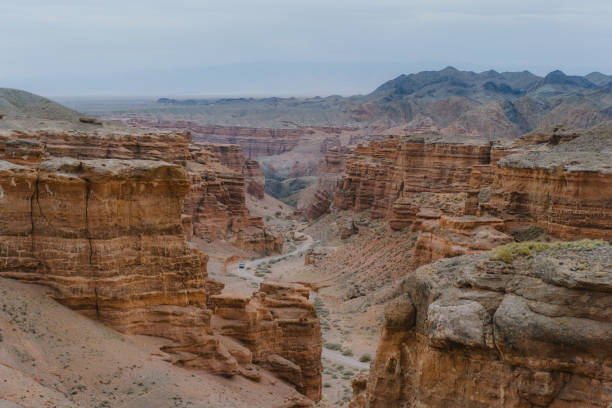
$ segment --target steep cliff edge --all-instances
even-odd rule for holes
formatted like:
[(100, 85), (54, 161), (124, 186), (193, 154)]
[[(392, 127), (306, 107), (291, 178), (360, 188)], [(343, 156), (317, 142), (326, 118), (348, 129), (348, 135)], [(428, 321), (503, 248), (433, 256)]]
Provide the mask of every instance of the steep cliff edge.
[(494, 170), (494, 179), (490, 203), (484, 206), (485, 210), (510, 216), (519, 216), (531, 218), (552, 234), (566, 239), (574, 237), (586, 237), (612, 239), (612, 134), (612, 123), (608, 122), (587, 131), (562, 133), (564, 139), (553, 132), (552, 147), (526, 153), (509, 155), (498, 162)]
[[(27, 156), (29, 161), (38, 154), (41, 158), (68, 157), (80, 159), (132, 159), (159, 160), (180, 165), (188, 169), (192, 182), (191, 191), (185, 201), (185, 213), (192, 217), (193, 231), (186, 222), (188, 236), (193, 235), (204, 239), (233, 238), (241, 248), (265, 254), (282, 251), (282, 237), (268, 230), (260, 217), (252, 217), (246, 206), (246, 190), (257, 196), (262, 195), (265, 178), (256, 162), (243, 158), (239, 145), (212, 145), (192, 143), (189, 133), (117, 133), (112, 131), (80, 132), (33, 131), (29, 132), (7, 132), (0, 134), (0, 155), (16, 158)], [(42, 153), (23, 153), (23, 149), (32, 149), (22, 144), (37, 141), (42, 148)], [(15, 140), (21, 140), (22, 148), (13, 147)]]
[(265, 282), (260, 284), (260, 290), (251, 297), (227, 294), (213, 296), (214, 315), (212, 325), (219, 333), (238, 339), (252, 354), (252, 361), (275, 372), (279, 372), (281, 377), (296, 386), (299, 391), (315, 401), (321, 399), (321, 362), (320, 357), (322, 349), (320, 325), (312, 302), (308, 301), (309, 289), (300, 286)]
[[(337, 186), (334, 203), (337, 208), (356, 211), (369, 211), (372, 218), (388, 218), (392, 228), (419, 228), (423, 223), (416, 217), (420, 210), (435, 207), (450, 216), (468, 215), (478, 217), (492, 215), (499, 218), (502, 223), (495, 228), (505, 232), (513, 232), (514, 226), (529, 222), (541, 225), (550, 234), (564, 240), (583, 237), (612, 239), (612, 199), (610, 195), (612, 179), (609, 162), (612, 158), (612, 125), (608, 123), (589, 130), (574, 130), (554, 127), (527, 135), (514, 143), (488, 142), (438, 135), (423, 135), (407, 137), (389, 137), (384, 141), (358, 147), (346, 162), (346, 174)], [(461, 213), (456, 205), (438, 205), (449, 199), (448, 194), (456, 194), (455, 199), (464, 206)]]
[(612, 247), (606, 242), (586, 240), (568, 243), (525, 243), (502, 246), (488, 254), (446, 259), (420, 268), (404, 280), (402, 294), (387, 306), (383, 332), (367, 382), (356, 380), (351, 407), (445, 407), (451, 405), (455, 407), (557, 407), (580, 406), (606, 407), (611, 399), (612, 320), (610, 314), (612, 303), (612, 277), (609, 267), (612, 257)]
[(223, 285), (209, 279), (206, 270), (207, 256), (189, 245), (183, 230), (183, 199), (190, 190), (190, 174), (181, 166), (160, 161), (106, 159), (102, 160), (81, 160), (61, 158), (25, 166), (0, 160), (0, 276), (43, 285), (53, 289), (53, 297), (66, 306), (126, 334), (141, 334), (169, 339), (161, 349), (171, 355), (168, 359), (179, 365), (228, 376), (241, 375), (258, 382), (264, 369), (295, 385), (298, 390), (315, 400), (320, 398), (321, 380), (320, 359), (321, 347), (319, 323), (307, 289), (266, 284), (253, 298), (259, 308), (268, 308), (261, 318), (278, 329), (268, 340), (276, 345), (251, 352), (236, 333), (229, 333), (210, 325), (214, 314), (208, 307), (213, 297), (221, 292)]
[(67, 306), (125, 333), (146, 334), (172, 339), (185, 353), (180, 362), (211, 369), (214, 364), (220, 371), (232, 373), (236, 365), (224, 356), (210, 330), (210, 312), (206, 310), (206, 266), (207, 256), (190, 248), (184, 237), (181, 222), (183, 198), (189, 189), (189, 178), (181, 166), (158, 161), (89, 160), (85, 161), (65, 158), (46, 161), (34, 167), (19, 166), (8, 162), (0, 162), (0, 185), (2, 205), (0, 211), (2, 258), (0, 276), (46, 285), (54, 289), (54, 297)]
[(470, 172), (473, 167), (490, 163), (491, 143), (463, 138), (454, 138), (431, 134), (408, 137), (389, 137), (384, 141), (358, 146), (346, 162), (346, 174), (337, 187), (335, 205), (341, 209), (352, 209), (356, 211), (371, 210), (373, 217), (391, 218), (393, 214), (393, 205), (399, 198), (422, 192), (462, 192), (468, 189)]

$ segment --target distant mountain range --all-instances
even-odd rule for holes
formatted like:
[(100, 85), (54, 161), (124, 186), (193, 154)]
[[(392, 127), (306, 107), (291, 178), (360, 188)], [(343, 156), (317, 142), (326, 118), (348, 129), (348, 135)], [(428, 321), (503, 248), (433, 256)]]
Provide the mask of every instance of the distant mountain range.
[(408, 132), (424, 129), (432, 129), (448, 133), (465, 133), (489, 139), (518, 136), (540, 127), (556, 124), (563, 124), (581, 128), (588, 128), (612, 118), (612, 76), (596, 72), (583, 76), (570, 76), (556, 70), (543, 77), (527, 72), (504, 72), (488, 71), (477, 73), (448, 67), (439, 71), (428, 71), (400, 76), (384, 83), (370, 94), (348, 97), (332, 96), (325, 98), (281, 98), (193, 99), (181, 100), (162, 98), (157, 101), (159, 105), (189, 108), (191, 113), (208, 123), (275, 127), (289, 124), (328, 125), (357, 125)]

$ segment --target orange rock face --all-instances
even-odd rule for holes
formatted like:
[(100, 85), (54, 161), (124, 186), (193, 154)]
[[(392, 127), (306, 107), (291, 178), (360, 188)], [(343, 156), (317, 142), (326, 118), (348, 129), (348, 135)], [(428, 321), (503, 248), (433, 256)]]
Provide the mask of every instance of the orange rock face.
[[(282, 237), (271, 232), (267, 229), (261, 217), (252, 217), (246, 206), (245, 179), (244, 173), (252, 173), (251, 183), (261, 182), (253, 168), (243, 157), (239, 146), (231, 145), (215, 145), (193, 144), (191, 148), (193, 161), (189, 161), (186, 168), (191, 176), (191, 189), (185, 200), (185, 212), (192, 216), (193, 234), (198, 237), (211, 240), (222, 237), (227, 237), (231, 235), (235, 237), (235, 245), (241, 248), (264, 254), (281, 253), (283, 244)], [(241, 168), (241, 173), (234, 169)]]
[(612, 168), (604, 155), (598, 157), (594, 152), (576, 152), (564, 154), (540, 153), (530, 153), (522, 155), (511, 155), (500, 161), (495, 169), (495, 176), (491, 201), (489, 209), (514, 216), (521, 215), (531, 218), (548, 230), (551, 234), (567, 239), (581, 237), (612, 239)]
[(231, 363), (224, 361), (214, 338), (210, 337), (210, 313), (206, 308), (206, 256), (190, 248), (185, 239), (181, 223), (184, 196), (189, 188), (189, 178), (181, 166), (155, 161), (92, 160), (54, 159), (30, 168), (0, 161), (0, 218), (1, 276), (47, 285), (54, 290), (54, 297), (67, 306), (125, 333), (154, 335), (172, 340), (173, 346), (190, 354), (181, 360), (193, 360), (192, 365), (209, 368), (211, 360), (232, 372)]
[(321, 397), (321, 373), (322, 369), (320, 357), (322, 349), (320, 325), (313, 304), (308, 300), (309, 290), (300, 286), (271, 283), (261, 283), (260, 290), (251, 298), (245, 296), (228, 294), (213, 296), (214, 313), (212, 327), (222, 334), (236, 339), (252, 352), (252, 361), (276, 373), (282, 378), (295, 385), (298, 390), (313, 400), (318, 401)]
[[(161, 160), (183, 166), (188, 170), (192, 183), (190, 192), (185, 199), (185, 213), (191, 217), (192, 231), (187, 231), (187, 236), (195, 236), (211, 240), (221, 237), (235, 236), (239, 247), (266, 254), (280, 252), (283, 239), (267, 230), (261, 218), (251, 216), (246, 207), (245, 191), (248, 185), (254, 196), (261, 196), (265, 178), (257, 163), (243, 157), (239, 146), (231, 145), (217, 146), (191, 143), (191, 135), (183, 133), (146, 133), (140, 134), (112, 133), (51, 132), (38, 131), (34, 132), (13, 132), (0, 135), (0, 150), (8, 160), (17, 163), (40, 160), (44, 157), (71, 157), (81, 159), (134, 159)], [(31, 146), (37, 143), (42, 146), (42, 150)]]
[(245, 158), (242, 149), (239, 145), (221, 144), (212, 144), (192, 143), (191, 147), (192, 153), (192, 157), (196, 153), (197, 149), (206, 149), (219, 160), (221, 164), (237, 173), (242, 175), (245, 179), (248, 193), (259, 199), (263, 199), (264, 195), (265, 176), (257, 161)]
[(381, 142), (372, 142), (367, 146), (358, 146), (354, 153), (346, 162), (346, 175), (340, 184), (336, 193), (335, 205), (341, 209), (352, 209), (356, 211), (371, 210), (373, 217), (398, 218), (392, 209), (397, 199), (418, 192), (459, 192), (468, 190), (471, 167), (478, 165), (484, 165), (490, 162), (490, 144), (482, 142), (466, 143), (434, 143), (423, 137), (399, 138), (391, 137)]
[(477, 253), (490, 250), (500, 245), (514, 241), (511, 237), (503, 232), (505, 223), (501, 219), (489, 216), (455, 216), (442, 215), (438, 219), (430, 217), (420, 220), (420, 227), (421, 233), (416, 243), (413, 256), (415, 266), (423, 265), (442, 258), (448, 258), (471, 253)]
[[(28, 167), (0, 160), (0, 276), (48, 286), (56, 299), (65, 305), (125, 333), (151, 335), (171, 340), (161, 349), (171, 354), (174, 363), (227, 376), (239, 374), (256, 381), (260, 378), (256, 364), (275, 373), (312, 399), (319, 400), (321, 395), (321, 339), (319, 322), (313, 304), (308, 301), (309, 291), (304, 288), (263, 283), (253, 298), (219, 295), (224, 285), (208, 278), (206, 270), (207, 256), (189, 246), (183, 229), (192, 220), (183, 214), (183, 199), (190, 189), (190, 176), (182, 166), (159, 161), (123, 160), (80, 160), (64, 158), (48, 160)], [(214, 305), (215, 316), (209, 307)]]
[(135, 134), (127, 133), (65, 132), (44, 131), (26, 132), (15, 131), (9, 134), (0, 137), (0, 145), (4, 140), (19, 139), (31, 139), (36, 140), (43, 144), (46, 155), (52, 157), (71, 157), (81, 159), (128, 159), (161, 160), (172, 163), (183, 164), (190, 159), (189, 147), (190, 135), (181, 133), (149, 133)]
[[(382, 142), (372, 142), (367, 146), (359, 146), (346, 162), (346, 174), (338, 184), (334, 201), (335, 206), (341, 209), (359, 211), (369, 210), (373, 218), (389, 218), (391, 227), (397, 229), (414, 226), (420, 208), (413, 203), (415, 194), (428, 193), (465, 193), (464, 204), (461, 213), (455, 210), (445, 211), (450, 215), (480, 216), (490, 214), (504, 221), (520, 218), (539, 224), (552, 235), (564, 239), (583, 237), (612, 239), (612, 215), (611, 209), (612, 173), (608, 160), (610, 154), (593, 151), (562, 151), (525, 143), (539, 142), (541, 138), (526, 138), (518, 142), (514, 146), (466, 140), (451, 141), (435, 138), (413, 137), (391, 137)], [(544, 142), (568, 143), (578, 137), (573, 134), (565, 138), (544, 138)], [(482, 201), (484, 191), (487, 199)]]
[[(612, 301), (610, 287), (612, 280), (608, 266), (612, 250), (609, 244), (590, 245), (577, 243), (566, 247), (535, 252), (531, 257), (518, 257), (508, 263), (494, 260), (487, 255), (474, 255), (444, 260), (422, 267), (404, 281), (402, 294), (387, 306), (382, 335), (367, 383), (358, 378), (353, 384), (354, 396), (350, 407), (526, 407), (606, 407), (612, 399), (611, 380), (612, 336), (609, 312)], [(580, 263), (589, 265), (587, 275), (578, 268)]]

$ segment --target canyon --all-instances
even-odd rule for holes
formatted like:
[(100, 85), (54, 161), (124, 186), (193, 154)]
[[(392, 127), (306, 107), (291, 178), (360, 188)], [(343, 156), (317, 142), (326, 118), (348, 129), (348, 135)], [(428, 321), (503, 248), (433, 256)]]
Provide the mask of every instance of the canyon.
[[(605, 406), (610, 400), (611, 304), (612, 208), (612, 127), (598, 98), (592, 97), (583, 117), (567, 106), (527, 115), (528, 98), (551, 102), (537, 92), (575, 80), (558, 75), (540, 80), (527, 75), (514, 80), (503, 114), (472, 87), (471, 102), (452, 94), (458, 79), (474, 81), (489, 94), (505, 93), (501, 74), (488, 73), (489, 81), (447, 69), (442, 75), (398, 77), (357, 103), (334, 99), (354, 121), (328, 122), (306, 124), (286, 119), (282, 124), (259, 112), (261, 122), (219, 120), (212, 125), (196, 112), (215, 109), (216, 103), (183, 105), (177, 100), (161, 100), (155, 113), (125, 111), (99, 119), (60, 109), (70, 129), (14, 129), (0, 133), (0, 290), (23, 292), (30, 309), (16, 296), (3, 294), (7, 306), (0, 313), (0, 369), (17, 379), (0, 386), (0, 399), (18, 403), (20, 381), (40, 393), (27, 396), (29, 407), (52, 401), (58, 406), (98, 406), (109, 395), (126, 406), (171, 406), (165, 396), (133, 395), (114, 379), (98, 386), (104, 366), (87, 374), (74, 360), (70, 361), (90, 390), (77, 387), (67, 373), (53, 377), (64, 364), (53, 339), (37, 332), (42, 328), (67, 341), (53, 326), (56, 321), (71, 328), (74, 321), (101, 337), (98, 345), (116, 366), (121, 358), (112, 348), (139, 358), (124, 357), (147, 381), (127, 376), (153, 390), (154, 369), (171, 376), (155, 379), (198, 406), (353, 407), (534, 407)], [(574, 123), (531, 129), (571, 110)], [(426, 91), (433, 97), (417, 109), (411, 97)], [(27, 338), (27, 347), (18, 353), (20, 338)], [(225, 102), (243, 107), (258, 101)], [(70, 350), (92, 346), (75, 342)], [(495, 122), (493, 134), (482, 131)], [(587, 84), (588, 92), (604, 92)], [(449, 89), (438, 84), (455, 81)], [(86, 335), (68, 331), (77, 339)]]
[[(320, 351), (320, 328), (312, 305), (299, 287), (280, 287), (269, 284), (253, 295), (251, 308), (260, 316), (256, 326), (247, 322), (240, 332), (226, 332), (226, 326), (217, 327), (224, 309), (217, 306), (224, 285), (207, 277), (208, 256), (194, 247), (187, 239), (202, 237), (213, 240), (219, 236), (236, 235), (235, 246), (254, 253), (273, 253), (282, 251), (282, 238), (268, 230), (260, 217), (250, 216), (245, 203), (245, 176), (255, 183), (262, 172), (244, 159), (238, 146), (189, 145), (188, 134), (85, 134), (37, 132), (3, 134), (0, 174), (1, 225), (0, 276), (43, 285), (51, 289), (50, 295), (64, 305), (127, 335), (146, 335), (167, 340), (160, 348), (166, 360), (180, 366), (226, 376), (242, 376), (256, 382), (271, 373), (294, 385), (300, 392), (316, 401), (321, 398)], [(264, 327), (271, 337), (259, 339), (259, 348), (251, 350), (240, 343), (260, 334)], [(302, 406), (306, 400), (295, 397), (287, 406)], [(85, 149), (96, 144), (96, 149)]]
[[(381, 340), (368, 378), (359, 378), (353, 382), (354, 394), (350, 407), (405, 407), (416, 406), (441, 407), (450, 405), (460, 407), (556, 407), (579, 406), (606, 407), (612, 396), (610, 388), (611, 325), (609, 313), (611, 300), (609, 264), (611, 248), (605, 241), (583, 241), (522, 246), (513, 244), (500, 247), (489, 254), (466, 256), (442, 260), (420, 268), (403, 281), (401, 294), (387, 306)], [(508, 258), (505, 251), (514, 254)]]

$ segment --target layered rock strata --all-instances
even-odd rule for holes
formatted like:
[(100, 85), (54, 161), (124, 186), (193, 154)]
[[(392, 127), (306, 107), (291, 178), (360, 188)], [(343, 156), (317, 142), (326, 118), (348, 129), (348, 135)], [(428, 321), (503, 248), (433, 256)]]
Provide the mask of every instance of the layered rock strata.
[(183, 133), (128, 133), (84, 132), (70, 131), (66, 132), (46, 131), (23, 132), (16, 131), (0, 136), (0, 146), (6, 141), (16, 139), (30, 139), (39, 141), (44, 147), (46, 157), (70, 157), (80, 159), (127, 159), (160, 160), (172, 163), (184, 165), (191, 157), (189, 150), (190, 135)]
[(407, 138), (389, 137), (384, 141), (371, 143), (367, 146), (360, 145), (346, 162), (346, 174), (338, 185), (334, 204), (341, 209), (352, 209), (356, 211), (371, 210), (372, 217), (398, 218), (398, 214), (394, 214), (393, 208), (396, 201), (402, 197), (421, 192), (462, 192), (468, 190), (471, 168), (480, 165), (488, 165), (490, 161), (491, 144), (487, 142), (464, 140), (450, 140), (443, 141), (436, 137), (416, 136)]
[(0, 161), (0, 255), (0, 276), (46, 285), (54, 290), (53, 296), (67, 306), (125, 333), (144, 334), (167, 338), (173, 341), (168, 350), (182, 351), (181, 363), (233, 373), (235, 365), (225, 357), (210, 329), (210, 312), (206, 309), (207, 293), (206, 255), (190, 248), (184, 236), (181, 221), (183, 198), (189, 189), (189, 178), (181, 166), (158, 161), (120, 160), (78, 160), (65, 158), (45, 161), (33, 168)]
[[(246, 332), (234, 332), (218, 322), (231, 318), (221, 304), (223, 284), (208, 278), (206, 268), (208, 256), (188, 245), (183, 227), (192, 221), (183, 214), (183, 199), (190, 189), (190, 176), (182, 166), (159, 161), (121, 160), (80, 160), (62, 157), (28, 167), (0, 160), (0, 276), (44, 285), (52, 289), (52, 296), (65, 305), (124, 333), (149, 335), (168, 339), (162, 350), (171, 354), (170, 360), (177, 364), (228, 376), (239, 374), (254, 380), (260, 379), (255, 363), (295, 385), (298, 390), (314, 400), (321, 399), (321, 343), (319, 322), (313, 304), (308, 301), (309, 290), (291, 286), (262, 284), (260, 291), (240, 303), (248, 306), (236, 317)], [(219, 315), (215, 317), (209, 307), (214, 306)], [(256, 320), (246, 310), (258, 313)]]
[(352, 407), (522, 407), (607, 407), (612, 397), (612, 316), (612, 276), (609, 266), (612, 259), (612, 248), (608, 243), (584, 240), (572, 243), (537, 244), (513, 244), (501, 247), (489, 254), (465, 256), (441, 261), (422, 267), (404, 281), (401, 295), (387, 306), (382, 335), (367, 383), (355, 381)]
[(512, 155), (500, 160), (495, 170), (495, 176), (491, 199), (487, 209), (492, 212), (517, 216), (529, 217), (542, 226), (551, 234), (563, 238), (584, 237), (612, 239), (612, 166), (609, 161), (612, 155), (604, 152), (532, 152), (534, 153)]
[[(210, 240), (233, 237), (236, 246), (248, 250), (268, 255), (282, 252), (283, 241), (281, 234), (275, 234), (268, 230), (261, 217), (252, 216), (246, 206), (246, 195), (245, 177), (220, 161), (224, 159), (229, 165), (240, 166), (240, 160), (233, 161), (229, 160), (232, 156), (236, 156), (240, 151), (238, 146), (231, 146), (192, 145), (192, 155), (193, 161), (189, 161), (186, 167), (191, 177), (191, 188), (185, 200), (185, 212), (192, 217), (193, 235)], [(243, 158), (243, 172), (248, 167)], [(232, 155), (219, 153), (233, 151)]]
[(227, 294), (213, 296), (214, 314), (212, 324), (214, 328), (224, 335), (237, 339), (252, 353), (252, 361), (275, 372), (282, 378), (295, 385), (299, 391), (317, 402), (321, 396), (321, 373), (322, 369), (320, 357), (322, 351), (320, 326), (313, 303), (309, 301), (309, 289), (300, 286), (265, 282), (260, 284), (260, 290), (250, 298), (246, 296)]
[(609, 124), (577, 134), (573, 133), (563, 136), (533, 134), (514, 143), (494, 143), (427, 135), (407, 137), (389, 137), (383, 142), (372, 142), (367, 146), (359, 146), (346, 162), (346, 174), (338, 184), (334, 197), (334, 205), (340, 209), (359, 211), (369, 210), (373, 218), (386, 217), (394, 230), (414, 225), (419, 207), (414, 205), (414, 196), (426, 193), (465, 193), (464, 204), (461, 213), (451, 209), (450, 215), (484, 216), (488, 214), (500, 218), (508, 224), (514, 219), (528, 220), (545, 228), (549, 234), (564, 239), (583, 237), (612, 239), (612, 187), (612, 171), (609, 164), (612, 158), (611, 137), (612, 128)]
[[(251, 216), (246, 207), (245, 191), (250, 190), (252, 195), (260, 197), (263, 191), (264, 175), (256, 162), (243, 157), (239, 146), (231, 145), (216, 146), (191, 143), (191, 136), (187, 133), (107, 133), (57, 132), (38, 131), (34, 132), (13, 132), (0, 134), (0, 157), (16, 161), (12, 158), (27, 157), (26, 161), (57, 157), (71, 157), (81, 159), (134, 159), (161, 160), (183, 166), (189, 171), (193, 186), (185, 200), (185, 213), (191, 217), (193, 230), (187, 232), (187, 236), (193, 235), (210, 240), (222, 237), (235, 239), (240, 247), (265, 254), (280, 252), (283, 239), (267, 230), (261, 218)], [(37, 143), (42, 147), (34, 148)]]

